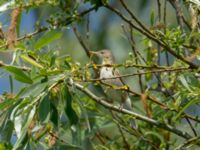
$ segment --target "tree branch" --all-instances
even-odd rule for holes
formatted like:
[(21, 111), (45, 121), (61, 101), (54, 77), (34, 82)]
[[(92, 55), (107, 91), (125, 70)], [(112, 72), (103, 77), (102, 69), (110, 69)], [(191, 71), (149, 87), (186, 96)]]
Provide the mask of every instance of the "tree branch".
[(96, 102), (102, 105), (107, 108), (115, 111), (120, 113), (127, 114), (137, 119), (153, 125), (171, 132), (183, 138), (188, 139), (192, 138), (188, 133), (177, 129), (169, 125), (159, 122), (155, 120), (142, 115), (136, 113), (113, 105), (107, 102), (106, 101), (105, 99), (98, 97), (95, 95), (89, 90), (83, 86), (77, 83), (68, 83), (72, 86), (73, 85), (78, 89), (90, 97)]
[(175, 57), (180, 60), (184, 62), (190, 66), (190, 68), (198, 69), (199, 66), (189, 61), (180, 55), (177, 54), (174, 50), (169, 47), (168, 46), (167, 44), (160, 40), (155, 37), (154, 35), (150, 34), (144, 30), (133, 24), (132, 21), (125, 16), (118, 10), (109, 5), (105, 5), (106, 9), (107, 8), (116, 14), (123, 20), (129, 24), (135, 29), (147, 37), (160, 45), (164, 48)]
[(174, 149), (175, 150), (180, 150), (184, 147), (195, 142), (199, 141), (200, 139), (200, 137), (194, 137), (192, 138), (191, 138), (185, 142)]
[(15, 67), (24, 71), (31, 71), (31, 68), (25, 67), (16, 66), (7, 64), (3, 63), (5, 62), (0, 61), (0, 69), (2, 67), (6, 67), (11, 66)]
[(90, 57), (90, 53), (89, 52), (90, 50), (88, 46), (86, 45), (81, 36), (75, 26), (74, 28), (73, 26), (73, 30), (76, 36), (76, 37), (81, 45), (85, 51), (88, 57)]

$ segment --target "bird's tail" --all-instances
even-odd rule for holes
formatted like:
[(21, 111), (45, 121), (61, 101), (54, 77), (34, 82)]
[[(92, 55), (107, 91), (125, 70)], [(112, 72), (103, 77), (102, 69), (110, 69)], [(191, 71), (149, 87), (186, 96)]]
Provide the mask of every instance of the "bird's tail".
[[(127, 98), (123, 105), (123, 108), (128, 110), (132, 111), (131, 99), (128, 97)], [(135, 119), (130, 119), (130, 124), (132, 128), (137, 129), (138, 127), (138, 126)]]

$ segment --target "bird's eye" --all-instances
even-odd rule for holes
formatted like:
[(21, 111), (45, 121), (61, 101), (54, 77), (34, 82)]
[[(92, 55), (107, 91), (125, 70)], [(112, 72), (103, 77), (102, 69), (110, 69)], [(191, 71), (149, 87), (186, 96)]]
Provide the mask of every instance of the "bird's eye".
[(102, 54), (105, 52), (101, 51), (101, 55)]

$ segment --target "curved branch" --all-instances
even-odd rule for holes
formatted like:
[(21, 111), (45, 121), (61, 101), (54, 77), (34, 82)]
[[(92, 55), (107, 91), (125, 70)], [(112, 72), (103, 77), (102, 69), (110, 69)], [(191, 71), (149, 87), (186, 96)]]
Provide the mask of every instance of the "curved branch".
[(83, 86), (77, 83), (70, 83), (71, 87), (73, 85), (78, 89), (90, 97), (96, 102), (102, 105), (107, 108), (115, 111), (118, 112), (125, 114), (127, 114), (136, 118), (137, 119), (153, 125), (163, 129), (171, 132), (183, 138), (188, 139), (193, 138), (188, 133), (177, 129), (169, 125), (159, 122), (155, 120), (139, 114), (135, 113), (135, 112), (120, 108), (109, 103), (105, 101), (105, 99), (98, 97), (95, 95), (89, 90)]

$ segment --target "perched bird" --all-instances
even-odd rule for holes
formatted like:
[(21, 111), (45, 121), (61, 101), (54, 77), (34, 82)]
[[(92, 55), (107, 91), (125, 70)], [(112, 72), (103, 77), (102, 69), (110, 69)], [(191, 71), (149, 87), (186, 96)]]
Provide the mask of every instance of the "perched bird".
[[(118, 69), (112, 66), (113, 63), (114, 65), (114, 57), (111, 51), (106, 49), (97, 52), (91, 51), (90, 52), (91, 55), (95, 55), (97, 56), (99, 60), (99, 64), (103, 65), (100, 67), (99, 76), (100, 79), (102, 79), (102, 82), (108, 85), (110, 85), (117, 88), (117, 87), (119, 88), (125, 86), (125, 85), (121, 78), (114, 78), (112, 77), (119, 77), (120, 75)], [(109, 99), (110, 100), (113, 102), (118, 102), (122, 108), (132, 111), (131, 99), (130, 98), (127, 92), (125, 92), (121, 90), (117, 90), (108, 86), (104, 85), (102, 85), (104, 92)], [(137, 126), (134, 120), (131, 120), (130, 122), (132, 127), (136, 129), (137, 127)], [(109, 79), (111, 78), (113, 78), (113, 79)]]

